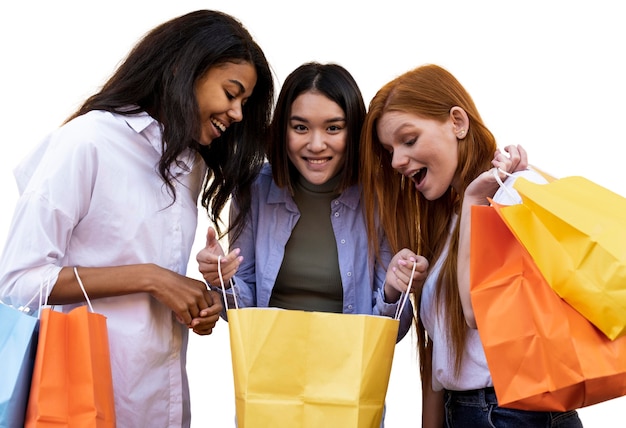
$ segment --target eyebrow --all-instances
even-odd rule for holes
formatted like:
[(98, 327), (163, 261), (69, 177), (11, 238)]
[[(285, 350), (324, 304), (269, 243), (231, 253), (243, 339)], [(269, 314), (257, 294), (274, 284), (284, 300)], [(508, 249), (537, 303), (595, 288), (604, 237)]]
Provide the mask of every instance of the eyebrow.
[[(340, 116), (340, 117), (331, 118), (327, 120), (324, 121), (324, 123), (342, 122), (346, 122), (346, 120), (344, 117)], [(310, 121), (302, 117), (294, 115), (289, 118), (289, 120), (292, 120), (304, 122), (308, 122)]]
[(243, 84), (240, 81), (232, 79), (227, 80), (239, 87), (239, 94), (241, 94), (245, 93), (245, 88)]

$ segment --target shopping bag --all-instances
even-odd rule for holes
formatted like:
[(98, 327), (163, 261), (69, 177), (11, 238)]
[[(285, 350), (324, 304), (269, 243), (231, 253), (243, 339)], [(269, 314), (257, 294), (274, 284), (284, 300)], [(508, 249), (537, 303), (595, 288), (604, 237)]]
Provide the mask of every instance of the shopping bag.
[(530, 254), (550, 286), (565, 300), (593, 323), (610, 338), (614, 339), (626, 334), (626, 199), (582, 177), (573, 176), (555, 180), (547, 184), (538, 184), (519, 177), (513, 186), (521, 196), (524, 203), (501, 208), (500, 213), (507, 224)]
[(32, 375), (37, 344), (39, 319), (23, 310), (0, 303), (0, 428), (12, 428), (24, 426), (24, 422)]
[(60, 425), (85, 428), (111, 428), (116, 426), (108, 334), (105, 316), (94, 312), (86, 293), (85, 294), (88, 304), (64, 313), (46, 307), (41, 310), (38, 344), (26, 417), (25, 427), (55, 427)]
[(409, 293), (403, 293), (394, 318), (371, 315), (343, 314), (269, 308), (236, 308), (227, 310), (234, 382), (237, 425), (241, 428), (269, 427), (276, 428), (346, 428), (380, 428), (399, 326), (399, 316), (408, 300)]
[(532, 258), (504, 223), (494, 207), (476, 206), (472, 208), (470, 267), (470, 282), (471, 298), (479, 333), (500, 406), (526, 410), (563, 411), (576, 409), (626, 395), (626, 337), (611, 340), (582, 315), (556, 294), (546, 281)]
[(388, 317), (261, 308), (243, 308), (227, 310), (233, 366), (237, 421), (240, 428), (263, 427), (284, 428), (311, 427), (380, 427), (398, 330), (399, 321)]

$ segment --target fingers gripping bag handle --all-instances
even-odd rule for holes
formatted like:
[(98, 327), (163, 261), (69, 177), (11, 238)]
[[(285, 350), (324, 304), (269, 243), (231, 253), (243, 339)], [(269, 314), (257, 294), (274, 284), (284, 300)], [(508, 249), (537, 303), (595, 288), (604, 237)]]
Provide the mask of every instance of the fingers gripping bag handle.
[(411, 274), (407, 288), (407, 291), (402, 293), (396, 311), (394, 318), (395, 320), (399, 320), (408, 299), (412, 285), (413, 281), (413, 277), (416, 269), (416, 262), (414, 260)]
[[(226, 306), (226, 310), (228, 310), (228, 302), (225, 287), (223, 276), (221, 270), (221, 255), (218, 256), (218, 261), (217, 265), (218, 269), (218, 274), (220, 281), (221, 288), (224, 301), (224, 303)], [(238, 303), (236, 295), (236, 291), (234, 282), (231, 277), (230, 282), (232, 291), (235, 309), (239, 309)]]

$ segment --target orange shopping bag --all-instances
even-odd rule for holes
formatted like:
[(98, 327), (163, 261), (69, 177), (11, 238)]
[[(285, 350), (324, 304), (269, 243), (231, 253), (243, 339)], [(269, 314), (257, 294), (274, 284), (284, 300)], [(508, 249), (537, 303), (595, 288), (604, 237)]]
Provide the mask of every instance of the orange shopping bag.
[(67, 313), (55, 311), (48, 307), (41, 310), (39, 337), (26, 416), (25, 427), (52, 427), (65, 426), (72, 427), (115, 428), (115, 417), (112, 378), (106, 318), (102, 314), (94, 313), (88, 298), (85, 292), (89, 307), (81, 306)]
[(527, 410), (556, 411), (571, 410), (626, 395), (626, 337), (611, 340), (584, 317), (556, 294), (546, 281), (531, 257), (502, 220), (495, 207), (475, 206), (472, 210), (470, 285), (472, 302), (479, 332), (500, 406)]

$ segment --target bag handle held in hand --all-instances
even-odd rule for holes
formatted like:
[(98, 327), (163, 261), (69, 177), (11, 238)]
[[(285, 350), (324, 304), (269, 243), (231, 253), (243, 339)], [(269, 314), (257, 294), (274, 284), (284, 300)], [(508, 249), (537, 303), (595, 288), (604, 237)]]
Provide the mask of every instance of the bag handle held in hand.
[(414, 261), (412, 270), (410, 278), (407, 289), (407, 291), (401, 294), (401, 297), (396, 310), (394, 317), (395, 320), (399, 320), (401, 314), (407, 301), (410, 294), (411, 286), (412, 288), (413, 277), (416, 267), (416, 261)]
[[(224, 282), (221, 270), (221, 255), (218, 255), (218, 260), (217, 264), (218, 270), (218, 274), (220, 281), (221, 288), (225, 305), (228, 310), (228, 302), (226, 294)], [(239, 309), (237, 300), (236, 295), (236, 291), (234, 282), (231, 277), (230, 283), (232, 291), (235, 307), (235, 309)]]
[(512, 174), (499, 168), (494, 167), (492, 170), (495, 178), (500, 187), (504, 190), (511, 199), (518, 202), (518, 203), (522, 203), (522, 201), (520, 197), (512, 192), (509, 188), (505, 186), (502, 180), (499, 175), (499, 171), (510, 177), (514, 175)]
[[(401, 294), (401, 297), (396, 310), (394, 317), (395, 320), (398, 320), (408, 299), (412, 285), (413, 280), (413, 276), (416, 268), (416, 262), (414, 261), (412, 270), (411, 275), (408, 286), (407, 291)], [(218, 261), (217, 265), (218, 269), (218, 274), (222, 291), (224, 301), (228, 310), (228, 302), (225, 289), (225, 286), (221, 270), (221, 256), (218, 256)], [(236, 296), (236, 291), (234, 283), (231, 278), (231, 287), (233, 291), (233, 296), (235, 305), (235, 309), (238, 309), (238, 304)], [(85, 297), (87, 298), (86, 292)], [(81, 286), (82, 289), (82, 283)]]

